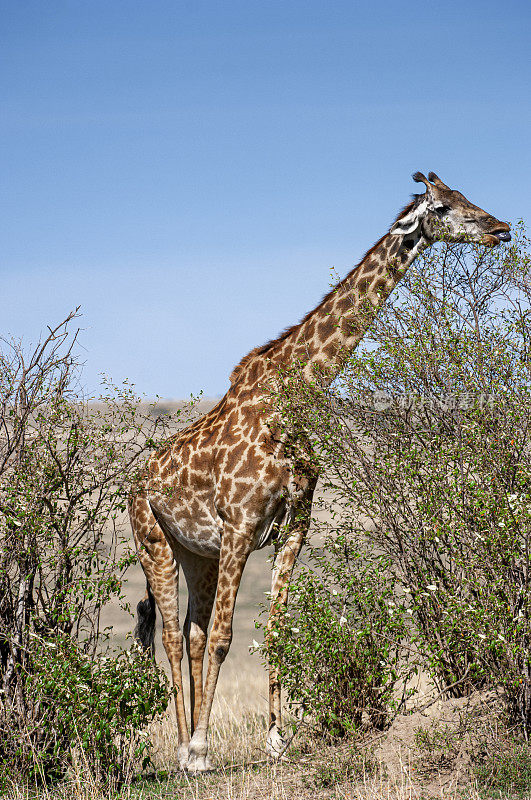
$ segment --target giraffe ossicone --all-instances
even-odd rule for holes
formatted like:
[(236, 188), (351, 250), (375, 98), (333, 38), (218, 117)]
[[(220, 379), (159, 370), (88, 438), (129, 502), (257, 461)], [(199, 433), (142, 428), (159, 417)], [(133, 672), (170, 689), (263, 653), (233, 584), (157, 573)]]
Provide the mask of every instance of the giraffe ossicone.
[[(312, 499), (318, 475), (308, 466), (302, 469), (291, 444), (275, 434), (265, 400), (265, 388), (282, 369), (301, 362), (309, 379), (317, 368), (323, 368), (331, 381), (364, 334), (370, 322), (415, 258), (436, 240), (473, 241), (490, 247), (511, 239), (508, 226), (469, 201), (430, 171), (428, 179), (419, 171), (412, 177), (426, 186), (426, 192), (414, 196), (389, 229), (356, 266), (305, 318), (262, 347), (255, 348), (233, 369), (230, 388), (213, 409), (171, 439), (149, 459), (141, 484), (130, 496), (130, 517), (137, 550), (147, 581), (146, 596), (138, 605), (137, 637), (147, 649), (152, 649), (156, 605), (163, 619), (163, 642), (171, 667), (177, 717), (178, 757), (181, 768), (193, 771), (209, 771), (207, 732), (219, 671), (231, 644), (233, 613), (239, 584), (249, 554), (274, 539), (276, 552), (272, 578), (269, 632), (278, 613), (286, 605), (291, 572), (310, 524)], [(285, 747), (281, 719), (280, 679), (275, 669), (269, 671), (269, 732), (266, 751), (273, 757), (281, 757)], [(190, 668), (190, 736), (183, 699), (181, 664), (185, 640)], [(188, 586), (188, 609), (182, 630), (179, 623), (178, 586), (180, 568)], [(208, 668), (203, 683), (203, 660), (208, 643)], [(213, 607), (214, 617), (209, 639), (208, 627)], [(309, 442), (300, 442), (302, 452)], [(281, 527), (284, 535), (274, 537)]]

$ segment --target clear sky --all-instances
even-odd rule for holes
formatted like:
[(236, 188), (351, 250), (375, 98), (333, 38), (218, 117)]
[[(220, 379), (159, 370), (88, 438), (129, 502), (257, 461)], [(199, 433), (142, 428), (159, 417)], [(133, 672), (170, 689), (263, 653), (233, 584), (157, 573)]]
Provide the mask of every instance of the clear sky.
[(85, 387), (95, 393), (102, 371), (118, 382), (128, 377), (147, 396), (182, 397), (202, 390), (211, 397), (225, 392), (231, 367), (246, 353), (304, 315), (327, 290), (332, 266), (342, 277), (381, 234), (416, 187), (410, 172), (433, 170), (477, 204), (504, 220), (531, 219), (530, 177), (531, 155), (531, 3), (527, 0), (407, 1), (181, 0), (0, 0), (0, 144), (3, 162), (3, 186), (0, 215), (1, 333), (36, 341), (44, 329), (80, 304)]

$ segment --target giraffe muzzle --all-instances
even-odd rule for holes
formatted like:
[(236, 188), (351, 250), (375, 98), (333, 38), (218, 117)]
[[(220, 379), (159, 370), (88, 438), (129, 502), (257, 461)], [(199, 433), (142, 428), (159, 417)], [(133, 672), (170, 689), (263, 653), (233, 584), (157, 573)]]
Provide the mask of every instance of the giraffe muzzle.
[(498, 246), (502, 242), (507, 242), (511, 241), (511, 235), (505, 226), (503, 229), (493, 230), (486, 233), (483, 242), (487, 245), (493, 247)]

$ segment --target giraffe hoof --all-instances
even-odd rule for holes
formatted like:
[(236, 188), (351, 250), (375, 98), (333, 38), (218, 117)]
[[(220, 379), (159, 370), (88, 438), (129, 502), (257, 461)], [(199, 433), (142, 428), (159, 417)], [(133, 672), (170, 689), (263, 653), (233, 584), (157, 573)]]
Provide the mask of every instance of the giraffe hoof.
[(213, 771), (214, 767), (208, 756), (194, 755), (190, 754), (188, 757), (188, 761), (186, 767), (187, 771), (191, 773), (207, 773)]
[(273, 760), (277, 760), (281, 759), (287, 748), (288, 744), (285, 740), (280, 730), (276, 726), (272, 726), (268, 734), (266, 742), (266, 752), (269, 758)]
[(188, 759), (188, 745), (180, 745), (178, 748), (177, 755), (180, 769), (184, 771), (187, 769)]
[(205, 773), (213, 770), (213, 766), (207, 754), (208, 746), (206, 739), (200, 731), (196, 731), (189, 744), (188, 751), (188, 758), (186, 768), (189, 773)]

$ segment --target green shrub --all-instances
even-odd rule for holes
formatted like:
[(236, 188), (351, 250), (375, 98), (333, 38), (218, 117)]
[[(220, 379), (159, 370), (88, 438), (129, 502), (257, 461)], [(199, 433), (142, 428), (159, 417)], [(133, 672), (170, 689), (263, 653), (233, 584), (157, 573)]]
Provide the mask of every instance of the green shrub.
[(398, 705), (393, 695), (398, 676), (398, 660), (401, 649), (399, 643), (405, 635), (404, 619), (400, 608), (394, 603), (392, 587), (386, 581), (385, 562), (377, 558), (369, 562), (343, 534), (325, 542), (323, 549), (310, 547), (305, 552), (304, 565), (299, 568), (291, 585), (289, 609), (279, 616), (266, 639), (266, 652), (269, 663), (277, 667), (293, 708), (301, 708), (307, 715), (307, 721), (334, 738), (356, 730), (362, 725), (364, 714), (376, 728), (383, 728), (388, 721), (390, 710)]
[(135, 557), (122, 535), (121, 522), (129, 494), (148, 453), (156, 446), (158, 437), (167, 437), (167, 419), (143, 413), (140, 401), (126, 383), (118, 388), (105, 384), (105, 395), (94, 404), (79, 395), (79, 368), (74, 355), (77, 333), (70, 330), (74, 312), (28, 354), (18, 342), (1, 341), (0, 362), (0, 773), (5, 778), (57, 779), (70, 767), (72, 750), (82, 748), (85, 759), (100, 780), (118, 783), (125, 778), (126, 760), (146, 756), (139, 734), (140, 728), (166, 705), (167, 692), (162, 675), (135, 650), (108, 658), (100, 655), (107, 634), (99, 626), (101, 608), (111, 598), (121, 598), (122, 574)]
[(424, 777), (439, 775), (445, 771), (453, 769), (457, 758), (462, 751), (464, 739), (468, 732), (467, 728), (470, 723), (465, 714), (464, 718), (460, 718), (457, 724), (448, 724), (438, 720), (432, 723), (427, 727), (420, 727), (416, 729), (414, 734), (415, 746), (418, 755), (413, 760), (413, 766), (417, 775)]
[[(119, 785), (127, 775), (127, 771), (140, 761), (145, 767), (149, 761), (148, 742), (139, 734), (145, 726), (168, 707), (169, 690), (165, 674), (136, 644), (129, 650), (113, 655), (93, 656), (84, 652), (73, 638), (62, 636), (50, 641), (39, 639), (34, 642), (25, 690), (32, 693), (39, 711), (34, 727), (35, 735), (23, 738), (19, 746), (28, 750), (19, 754), (19, 763), (26, 763), (27, 779), (59, 779), (65, 774), (72, 750), (82, 749), (84, 763), (90, 766), (94, 775), (107, 785)], [(4, 763), (4, 775), (9, 775), (11, 765)]]
[(485, 754), (481, 762), (474, 767), (474, 775), (480, 787), (489, 791), (489, 796), (527, 796), (531, 786), (531, 748), (527, 742), (516, 739), (511, 739), (501, 745), (496, 751), (492, 750)]
[(312, 776), (311, 783), (307, 778), (303, 781), (306, 785), (321, 789), (327, 789), (346, 782), (364, 782), (368, 778), (375, 777), (379, 771), (379, 766), (371, 752), (358, 749), (352, 745), (343, 752), (335, 748), (333, 753), (318, 764)]

